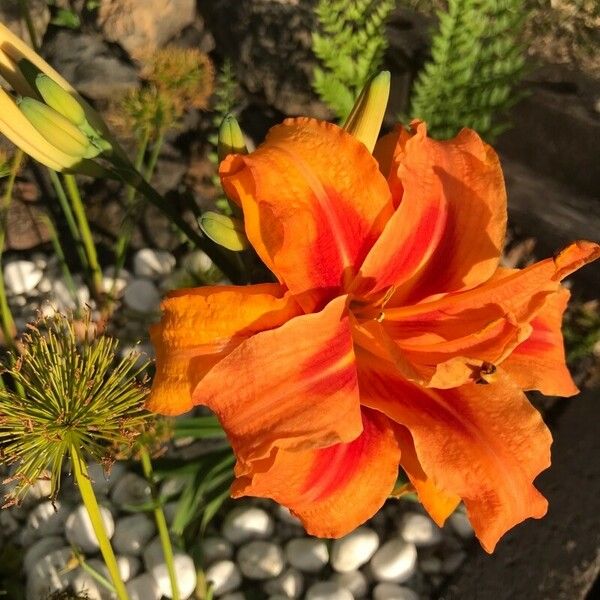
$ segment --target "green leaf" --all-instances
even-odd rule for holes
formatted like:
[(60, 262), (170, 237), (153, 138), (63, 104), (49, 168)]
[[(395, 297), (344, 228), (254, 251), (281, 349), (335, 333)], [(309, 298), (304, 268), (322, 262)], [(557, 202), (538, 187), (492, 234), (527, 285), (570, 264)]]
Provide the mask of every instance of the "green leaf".
[(71, 10), (65, 9), (59, 9), (56, 15), (52, 20), (51, 23), (57, 26), (63, 27), (71, 29), (79, 29), (81, 26), (81, 20), (78, 14)]

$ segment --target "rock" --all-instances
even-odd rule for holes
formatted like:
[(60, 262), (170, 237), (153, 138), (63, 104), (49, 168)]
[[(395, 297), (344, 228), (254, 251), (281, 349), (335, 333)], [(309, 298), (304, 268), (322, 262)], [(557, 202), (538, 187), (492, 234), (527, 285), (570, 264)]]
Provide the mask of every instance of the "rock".
[(58, 549), (65, 547), (65, 541), (63, 537), (56, 535), (52, 536), (46, 536), (36, 542), (26, 550), (23, 560), (23, 569), (28, 574), (32, 571), (37, 563), (45, 556)]
[(331, 578), (331, 580), (339, 584), (350, 591), (355, 599), (366, 597), (369, 587), (368, 580), (362, 572), (357, 570), (358, 571), (352, 571), (341, 573), (334, 573)]
[(419, 561), (419, 569), (424, 573), (430, 575), (435, 575), (440, 573), (442, 569), (442, 560), (435, 556), (431, 556)]
[(43, 276), (37, 286), (37, 291), (41, 293), (42, 294), (47, 294), (51, 292), (52, 288), (52, 280), (51, 280), (45, 276)]
[(137, 251), (134, 257), (134, 274), (138, 277), (145, 277), (157, 279), (167, 276), (173, 271), (176, 263), (174, 256), (169, 252), (148, 248), (144, 248)]
[(441, 532), (439, 528), (428, 516), (414, 512), (408, 512), (402, 515), (399, 526), (398, 531), (400, 535), (405, 541), (414, 543), (418, 547), (425, 547), (435, 545), (441, 541)]
[(223, 525), (222, 532), (225, 538), (237, 545), (250, 540), (269, 537), (273, 532), (274, 525), (271, 516), (264, 510), (260, 508), (247, 505), (234, 508), (226, 515)]
[(88, 600), (108, 600), (110, 593), (104, 588), (86, 571), (79, 567), (74, 573), (71, 582), (71, 589), (77, 594), (83, 596)]
[(289, 563), (294, 567), (304, 572), (313, 573), (320, 571), (328, 562), (329, 558), (329, 554), (327, 546), (323, 540), (316, 538), (305, 538), (292, 539), (285, 545), (285, 556)]
[(417, 559), (417, 552), (414, 544), (406, 542), (401, 539), (397, 538), (388, 541), (375, 553), (370, 563), (371, 571), (375, 579), (379, 582), (388, 582), (401, 583), (408, 580), (411, 577), (415, 570)]
[(205, 577), (207, 581), (212, 582), (215, 596), (219, 596), (227, 592), (233, 591), (239, 587), (242, 581), (242, 577), (240, 571), (235, 563), (229, 560), (221, 560), (214, 563), (205, 570)]
[(419, 596), (416, 592), (409, 588), (391, 583), (380, 583), (373, 589), (373, 600), (419, 600)]
[(334, 541), (331, 550), (331, 563), (334, 570), (341, 573), (345, 572), (354, 571), (369, 561), (379, 546), (379, 537), (375, 531), (365, 526), (358, 528), (344, 537)]
[(466, 553), (463, 551), (458, 551), (451, 554), (444, 559), (441, 566), (441, 571), (445, 574), (449, 575), (457, 571), (462, 564), (466, 558)]
[(42, 502), (35, 507), (28, 515), (26, 528), (31, 533), (33, 538), (38, 538), (62, 533), (63, 527), (68, 518), (71, 507), (62, 503), (58, 500), (52, 501), (48, 500)]
[(114, 294), (115, 298), (120, 296), (131, 279), (131, 274), (126, 269), (119, 269), (118, 274), (116, 272), (115, 267), (111, 265), (104, 270), (103, 275), (103, 287), (106, 292)]
[[(51, 291), (52, 299), (59, 311), (66, 312), (75, 310), (77, 306), (70, 289), (63, 279), (56, 279), (51, 282)], [(84, 306), (90, 302), (90, 293), (88, 287), (82, 283), (81, 278), (74, 276), (75, 291), (75, 295), (80, 306)]]
[(120, 44), (132, 57), (141, 58), (153, 52), (178, 34), (185, 28), (193, 23), (196, 15), (196, 7), (195, 0), (153, 0), (152, 10), (148, 10), (148, 6), (145, 0), (102, 0), (98, 12), (98, 20), (106, 39)]
[(265, 592), (271, 595), (281, 595), (287, 598), (299, 598), (302, 592), (304, 586), (303, 575), (297, 570), (293, 568), (288, 568), (276, 578), (268, 581), (265, 583), (264, 588)]
[(312, 585), (307, 591), (305, 598), (308, 600), (353, 600), (353, 596), (351, 592), (339, 584), (333, 581), (328, 581), (326, 582), (319, 582)]
[(6, 263), (4, 267), (4, 282), (8, 294), (17, 295), (29, 293), (34, 290), (42, 278), (44, 272), (36, 266), (32, 261), (24, 260), (14, 260)]
[(6, 510), (0, 510), (0, 532), (5, 536), (10, 537), (19, 530), (19, 523), (15, 517), (10, 511)]
[(150, 486), (146, 480), (138, 475), (133, 473), (125, 473), (116, 483), (111, 494), (111, 498), (117, 507), (129, 505), (137, 505), (145, 503), (151, 499), (151, 490)]
[(49, 593), (65, 589), (68, 585), (74, 573), (66, 572), (65, 568), (67, 564), (73, 556), (71, 548), (64, 547), (53, 551), (44, 556), (37, 561), (28, 574), (26, 593), (27, 600), (38, 600), (41, 598), (46, 598)]
[(251, 579), (262, 580), (273, 578), (278, 576), (282, 571), (285, 564), (283, 552), (279, 546), (271, 542), (256, 540), (246, 544), (239, 549), (237, 556), (237, 561), (243, 575)]
[(474, 536), (473, 528), (466, 514), (461, 511), (456, 511), (449, 517), (448, 522), (453, 531), (462, 539), (469, 540)]
[(162, 482), (160, 486), (159, 495), (163, 498), (167, 499), (173, 498), (179, 496), (185, 487), (187, 483), (187, 479), (180, 477), (171, 477), (166, 479)]
[(231, 543), (224, 538), (216, 537), (207, 537), (202, 540), (201, 545), (201, 550), (202, 562), (206, 567), (216, 561), (229, 559), (233, 557), (233, 547)]
[(107, 496), (112, 488), (123, 475), (125, 474), (126, 470), (125, 466), (119, 462), (115, 462), (107, 473), (102, 465), (96, 462), (88, 463), (88, 474), (92, 482), (92, 486), (97, 494), (103, 496)]
[(220, 600), (247, 600), (246, 596), (242, 593), (240, 592), (235, 592), (233, 593), (229, 593), (222, 596), (220, 596)]
[[(191, 557), (183, 553), (175, 551), (173, 561), (179, 591), (182, 598), (188, 598), (192, 593), (196, 586), (196, 571), (194, 563)], [(157, 583), (162, 595), (168, 598), (173, 598), (171, 584), (166, 563), (163, 561), (152, 566), (149, 572)]]
[(59, 29), (51, 40), (44, 44), (44, 53), (51, 63), (80, 93), (95, 100), (113, 101), (140, 85), (135, 68), (115, 53), (114, 48), (105, 42), (101, 35), (97, 33)]
[(162, 595), (157, 583), (151, 575), (147, 573), (143, 573), (143, 574), (126, 583), (126, 587), (129, 598), (129, 600), (160, 600)]
[(126, 582), (134, 578), (139, 572), (141, 568), (141, 561), (138, 557), (129, 555), (117, 555), (117, 562), (119, 571), (124, 582)]
[(141, 555), (150, 539), (155, 535), (155, 526), (152, 520), (145, 514), (139, 513), (122, 517), (117, 520), (114, 533), (112, 540), (112, 545), (117, 553), (129, 555)]
[[(20, 0), (3, 0), (0, 6), (0, 21), (10, 29), (17, 35), (29, 43), (29, 34), (25, 21), (22, 17), (20, 5)], [(29, 0), (27, 5), (37, 40), (42, 40), (50, 20), (50, 13), (47, 0)]]
[[(82, 503), (68, 516), (65, 526), (65, 534), (68, 541), (85, 552), (93, 553), (100, 547), (95, 533), (93, 530), (91, 520), (85, 507)], [(113, 517), (109, 509), (103, 506), (100, 506), (101, 515), (106, 533), (110, 540), (114, 532), (114, 522)]]
[(141, 313), (149, 313), (158, 311), (161, 298), (157, 288), (153, 283), (145, 279), (133, 279), (127, 286), (124, 291), (124, 301), (128, 308)]
[(182, 261), (182, 266), (185, 270), (194, 275), (200, 275), (210, 270), (214, 264), (208, 255), (203, 250), (196, 250), (185, 256)]
[(286, 507), (282, 505), (277, 505), (276, 512), (275, 510), (276, 515), (283, 523), (300, 527), (302, 527), (302, 523), (299, 518), (292, 514), (290, 510)]

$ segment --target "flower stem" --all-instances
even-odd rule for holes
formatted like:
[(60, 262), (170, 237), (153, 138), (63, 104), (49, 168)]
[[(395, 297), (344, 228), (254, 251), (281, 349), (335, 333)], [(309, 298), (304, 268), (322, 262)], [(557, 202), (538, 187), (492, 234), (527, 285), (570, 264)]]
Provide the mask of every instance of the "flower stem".
[[(179, 592), (174, 564), (174, 559), (173, 550), (169, 534), (167, 522), (161, 505), (157, 503), (153, 511), (155, 519), (171, 585), (172, 595), (172, 600), (180, 600), (180, 596)], [(154, 500), (157, 500), (153, 469), (148, 451), (145, 447), (141, 446), (140, 451), (141, 462), (144, 475), (151, 486)]]
[[(15, 181), (24, 157), (23, 151), (17, 150), (14, 156), (2, 201), (0, 208), (0, 260), (3, 254), (7, 228), (7, 217), (9, 208), (12, 201)], [(3, 271), (0, 271), (0, 325), (4, 337), (5, 343), (10, 349), (14, 349), (14, 341), (13, 337), (16, 331), (16, 327), (14, 321), (7, 299)]]
[(103, 297), (103, 282), (102, 273), (98, 261), (96, 249), (83, 204), (74, 175), (65, 174), (63, 178), (72, 206), (87, 258), (89, 267), (92, 292), (97, 301), (102, 301)]
[(124, 583), (120, 575), (116, 558), (105, 529), (98, 503), (89, 477), (86, 464), (78, 448), (73, 443), (70, 447), (70, 453), (74, 474), (82, 500), (90, 518), (91, 524), (98, 541), (101, 553), (113, 583), (118, 600), (129, 600), (128, 594)]

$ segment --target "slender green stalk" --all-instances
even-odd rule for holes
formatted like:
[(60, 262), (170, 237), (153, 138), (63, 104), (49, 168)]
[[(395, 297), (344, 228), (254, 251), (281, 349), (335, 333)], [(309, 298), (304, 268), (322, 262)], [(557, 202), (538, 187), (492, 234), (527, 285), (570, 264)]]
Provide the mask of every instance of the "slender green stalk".
[(79, 490), (80, 494), (89, 516), (95, 534), (99, 544), (101, 553), (112, 580), (118, 600), (129, 600), (125, 585), (120, 575), (116, 558), (105, 529), (98, 503), (87, 470), (87, 466), (80, 453), (78, 448), (73, 444), (70, 448), (70, 454), (73, 467), (73, 471)]
[(76, 250), (82, 267), (84, 271), (89, 272), (89, 266), (87, 257), (81, 236), (63, 185), (57, 173), (51, 169), (47, 169), (50, 179), (55, 191), (58, 200), (66, 220), (69, 231), (74, 241)]
[[(12, 201), (15, 181), (24, 157), (23, 151), (17, 150), (14, 156), (2, 201), (0, 208), (0, 260), (3, 254), (6, 235), (8, 210)], [(14, 349), (14, 342), (13, 338), (16, 328), (10, 308), (8, 304), (4, 282), (3, 270), (0, 270), (0, 325), (6, 344), (9, 348)]]
[(66, 174), (62, 177), (66, 187), (67, 193), (71, 201), (71, 205), (76, 219), (87, 258), (89, 267), (92, 292), (97, 301), (101, 301), (103, 297), (103, 279), (101, 270), (98, 261), (96, 249), (85, 210), (77, 184), (74, 176)]
[[(162, 507), (158, 502), (153, 510), (155, 519), (171, 585), (172, 595), (172, 600), (180, 600), (180, 596), (174, 564), (174, 556), (167, 523)], [(154, 500), (157, 501), (157, 496), (153, 470), (149, 453), (145, 447), (140, 446), (140, 456), (144, 475), (151, 486)]]
[(74, 281), (65, 257), (56, 228), (49, 214), (45, 214), (44, 217), (44, 221), (50, 234), (50, 239), (55, 253), (58, 259), (65, 283), (74, 302), (78, 313), (81, 308)]
[(155, 142), (145, 171), (145, 177), (147, 181), (150, 181), (155, 170), (158, 160), (164, 141), (164, 133), (162, 129), (160, 129), (157, 138)]

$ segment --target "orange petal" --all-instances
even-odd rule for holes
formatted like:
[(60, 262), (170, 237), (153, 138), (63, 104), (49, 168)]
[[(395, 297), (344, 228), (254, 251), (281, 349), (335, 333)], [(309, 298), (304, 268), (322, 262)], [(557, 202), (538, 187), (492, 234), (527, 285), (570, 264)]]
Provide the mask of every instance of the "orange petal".
[(459, 496), (445, 492), (437, 486), (424, 472), (419, 462), (412, 437), (405, 427), (397, 426), (396, 432), (401, 454), (401, 465), (418, 495), (421, 503), (438, 526), (442, 527), (449, 516), (454, 512), (461, 500)]
[(429, 178), (432, 171), (439, 180), (447, 205), (447, 214), (440, 240), (425, 269), (421, 270), (397, 292), (399, 298), (421, 299), (431, 294), (469, 289), (486, 281), (496, 269), (504, 240), (506, 225), (506, 195), (501, 167), (495, 153), (473, 130), (464, 129), (452, 140), (438, 141), (428, 138), (425, 123), (414, 122), (414, 135), (408, 136), (399, 131), (398, 144), (393, 161), (394, 166), (388, 180), (391, 190), (403, 188), (403, 198), (419, 194), (423, 185), (419, 177)]
[(516, 347), (507, 360), (502, 363), (502, 367), (520, 387), (526, 390), (538, 390), (547, 395), (570, 396), (577, 394), (579, 390), (573, 381), (566, 364), (563, 339), (561, 328), (563, 315), (566, 309), (570, 294), (566, 288), (560, 288), (557, 292), (548, 296), (543, 306), (535, 318), (531, 321), (532, 333), (525, 341)]
[(401, 379), (392, 368), (377, 359), (361, 354), (358, 359), (362, 403), (383, 412), (410, 431), (414, 442), (417, 457), (422, 469), (438, 488), (463, 499), (476, 533), (486, 551), (492, 552), (500, 537), (512, 527), (529, 517), (540, 518), (547, 512), (547, 502), (533, 485), (533, 479), (550, 464), (551, 435), (537, 411), (507, 375), (499, 372), (496, 383), (485, 385), (470, 383), (455, 389), (439, 390), (419, 388)]
[(154, 412), (171, 415), (183, 413), (193, 407), (192, 392), (198, 382), (212, 367), (245, 339), (257, 332), (279, 326), (301, 312), (298, 305), (282, 287), (275, 283), (245, 287), (223, 286), (179, 290), (171, 294), (162, 304), (163, 314), (160, 323), (151, 327), (151, 337), (156, 353), (156, 373), (147, 407)]
[(393, 286), (398, 287), (413, 277), (424, 268), (434, 252), (444, 232), (447, 219), (447, 204), (440, 180), (432, 168), (428, 165), (418, 170), (404, 164), (402, 168), (404, 191), (402, 201), (364, 261), (361, 267), (359, 277), (355, 283), (356, 291), (359, 295), (374, 294)]
[(298, 316), (277, 329), (256, 334), (241, 344), (206, 375), (194, 390), (193, 399), (196, 404), (205, 404), (217, 414), (239, 459), (246, 461), (267, 457), (274, 447), (290, 450), (303, 450), (354, 440), (362, 428), (354, 355), (345, 296), (334, 299), (321, 313)]
[(288, 451), (280, 449), (274, 450), (270, 457), (247, 465), (234, 483), (232, 493), (234, 497), (251, 495), (271, 498), (288, 507), (301, 519), (308, 533), (320, 537), (339, 537), (348, 533), (374, 515), (383, 504), (392, 490), (397, 479), (400, 454), (394, 432), (387, 418), (375, 411), (362, 409), (363, 431), (350, 443), (342, 443), (318, 450)]
[[(244, 212), (246, 232), (250, 241), (264, 262), (295, 295), (314, 290), (319, 305), (336, 295), (341, 287), (350, 282), (392, 212), (389, 190), (375, 160), (361, 143), (335, 125), (306, 118), (290, 119), (270, 130), (264, 143), (249, 156), (231, 155), (221, 165), (220, 171), (224, 188), (228, 195), (241, 203)], [(315, 306), (305, 305), (306, 310), (312, 310)]]

